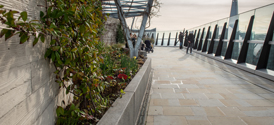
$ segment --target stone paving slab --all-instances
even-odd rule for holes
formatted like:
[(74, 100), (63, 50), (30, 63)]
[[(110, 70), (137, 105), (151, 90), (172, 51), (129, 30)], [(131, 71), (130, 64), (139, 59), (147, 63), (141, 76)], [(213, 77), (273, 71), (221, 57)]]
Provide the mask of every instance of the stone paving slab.
[(155, 47), (154, 52), (147, 55), (152, 58), (152, 67), (154, 71), (149, 103), (148, 114), (146, 122), (146, 125), (274, 125), (274, 93), (250, 83), (249, 80), (268, 86), (266, 87), (274, 88), (274, 82), (262, 78), (252, 74), (247, 73), (229, 66), (223, 65), (221, 67), (232, 71), (244, 78), (240, 78), (221, 69), (214, 65), (221, 65), (214, 61), (205, 62), (189, 54), (185, 54), (184, 49), (183, 51), (173, 47)]

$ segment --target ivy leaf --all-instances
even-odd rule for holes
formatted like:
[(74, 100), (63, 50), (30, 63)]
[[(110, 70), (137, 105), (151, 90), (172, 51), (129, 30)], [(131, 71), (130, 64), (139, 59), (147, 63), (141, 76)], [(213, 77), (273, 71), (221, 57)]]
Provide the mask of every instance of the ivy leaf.
[(47, 50), (44, 56), (46, 58), (50, 56), (52, 52), (51, 49), (47, 49)]
[(36, 45), (39, 39), (39, 38), (36, 37), (34, 40), (33, 45), (34, 47)]
[(2, 29), (1, 33), (0, 34), (0, 38), (1, 38), (6, 34), (8, 30), (6, 29)]
[(20, 44), (22, 44), (28, 40), (29, 36), (25, 33), (21, 36), (20, 40)]
[(59, 106), (56, 111), (57, 115), (57, 116), (64, 115), (64, 109), (63, 108)]
[(55, 61), (56, 57), (54, 53), (52, 55), (51, 53), (51, 58), (53, 62)]
[(4, 6), (5, 5), (0, 5), (0, 8), (3, 8)]
[(26, 11), (25, 11), (21, 12), (20, 16), (21, 15), (23, 20), (26, 21), (28, 16)]
[(45, 36), (44, 35), (40, 33), (40, 39), (44, 44), (45, 40)]
[(58, 51), (60, 48), (60, 46), (54, 46), (53, 48), (52, 46), (52, 51)]
[(8, 31), (5, 33), (5, 41), (13, 36), (14, 32), (15, 31), (10, 30), (6, 30)]
[(70, 110), (75, 110), (76, 108), (74, 104), (72, 103), (70, 107)]
[(40, 18), (43, 18), (44, 14), (44, 12), (42, 11), (40, 11)]
[(50, 45), (54, 45), (56, 42), (56, 40), (54, 38), (50, 43)]

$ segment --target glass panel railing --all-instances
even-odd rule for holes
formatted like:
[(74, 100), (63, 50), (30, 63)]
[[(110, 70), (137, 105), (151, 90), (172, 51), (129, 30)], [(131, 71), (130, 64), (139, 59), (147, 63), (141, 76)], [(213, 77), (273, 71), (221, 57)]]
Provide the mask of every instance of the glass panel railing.
[(216, 24), (218, 24), (218, 22), (216, 20), (215, 22), (211, 22), (210, 25), (210, 29), (209, 38), (211, 39), (213, 35), (213, 34)]
[(252, 64), (253, 65), (257, 65), (260, 55), (262, 50), (263, 44), (259, 43), (249, 43), (247, 55), (246, 59), (246, 63)]
[(221, 36), (222, 30), (225, 22), (226, 23), (228, 19), (228, 18), (223, 18), (225, 19), (218, 20), (218, 25), (217, 32), (215, 33), (217, 33), (215, 38), (219, 39)]
[(274, 9), (274, 4), (261, 8), (255, 10), (255, 15), (254, 22), (252, 30), (251, 40), (264, 40), (266, 36), (266, 35), (270, 22)]
[(270, 22), (273, 14), (274, 8), (274, 4), (261, 8), (255, 10), (255, 16), (253, 25), (252, 29), (251, 40), (258, 40), (262, 42), (258, 43), (249, 43), (247, 56), (246, 59), (246, 63), (251, 63), (249, 64), (257, 65), (262, 49), (263, 45), (262, 41), (264, 41), (266, 36), (267, 31), (269, 27)]
[(226, 50), (227, 50), (228, 42), (229, 41), (223, 41), (222, 51), (221, 52), (221, 56), (225, 56)]
[(274, 45), (271, 45), (270, 52), (267, 65), (267, 69), (274, 70)]
[(206, 47), (206, 52), (208, 52), (211, 41), (212, 40), (208, 40), (207, 49)]
[(204, 31), (202, 43), (201, 49), (202, 51), (206, 38), (207, 40), (206, 36), (208, 31), (208, 29), (210, 25), (211, 24), (207, 24), (203, 27), (205, 28)]
[(242, 42), (234, 42), (233, 45), (234, 43), (232, 53), (232, 59), (238, 60), (238, 59), (240, 52), (241, 48), (243, 44)]
[(227, 20), (229, 20), (227, 26), (224, 39), (230, 40), (231, 35), (235, 24), (235, 22), (239, 17), (239, 15), (238, 15), (231, 17)]
[(215, 40), (214, 43), (213, 53), (215, 54), (219, 43), (219, 40)]
[(251, 16), (253, 16), (255, 12), (255, 10), (251, 10), (253, 11), (248, 11), (239, 15), (238, 25), (236, 34), (236, 38), (234, 39), (239, 40), (244, 40), (246, 33), (249, 23)]

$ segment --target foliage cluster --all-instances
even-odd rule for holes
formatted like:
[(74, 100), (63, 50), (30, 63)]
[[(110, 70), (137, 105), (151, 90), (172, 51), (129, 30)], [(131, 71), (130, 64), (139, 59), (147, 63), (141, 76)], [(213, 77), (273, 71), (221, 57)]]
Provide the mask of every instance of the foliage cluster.
[[(5, 37), (6, 40), (19, 34), (20, 40), (20, 44), (30, 41), (32, 37), (34, 38), (33, 42), (33, 46), (37, 44), (38, 40), (49, 45), (44, 56), (52, 62), (56, 69), (56, 83), (60, 84), (60, 87), (66, 88), (66, 94), (71, 93), (74, 95), (74, 99), (73, 103), (64, 108), (59, 106), (56, 111), (58, 119), (56, 124), (94, 124), (100, 119), (116, 97), (119, 97), (128, 82), (137, 71), (138, 67), (136, 60), (132, 59), (122, 54), (120, 49), (114, 48), (113, 47), (105, 48), (103, 44), (99, 39), (102, 32), (105, 19), (106, 19), (102, 12), (101, 0), (47, 0), (47, 6), (39, 5), (45, 8), (45, 11), (40, 11), (40, 20), (28, 20), (28, 16), (27, 12), (21, 12), (3, 9), (3, 5), (0, 5), (0, 21), (8, 27), (1, 30), (0, 37)], [(73, 84), (68, 84), (70, 80)], [(51, 37), (47, 39), (49, 35)]]
[(117, 27), (116, 36), (116, 42), (119, 43), (124, 43), (125, 41), (122, 27), (121, 23), (119, 23)]

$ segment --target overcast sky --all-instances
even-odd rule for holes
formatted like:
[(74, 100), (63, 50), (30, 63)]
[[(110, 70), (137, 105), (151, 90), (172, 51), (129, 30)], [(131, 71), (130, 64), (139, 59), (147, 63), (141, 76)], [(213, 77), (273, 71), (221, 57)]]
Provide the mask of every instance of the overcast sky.
[[(162, 3), (160, 11), (158, 14), (161, 16), (157, 17), (154, 17), (151, 22), (151, 26), (149, 29), (153, 28), (157, 28), (157, 31), (178, 30), (181, 30), (185, 28), (187, 29), (195, 27), (204, 24), (220, 19), (227, 17), (229, 17), (232, 1), (233, 0), (158, 0)], [(253, 9), (266, 5), (273, 3), (274, 3), (274, 0), (238, 0), (238, 9), (239, 13), (240, 13)], [(136, 26), (140, 25), (141, 17), (139, 17), (136, 24), (134, 25)], [(128, 25), (131, 25), (131, 21), (128, 21)]]

